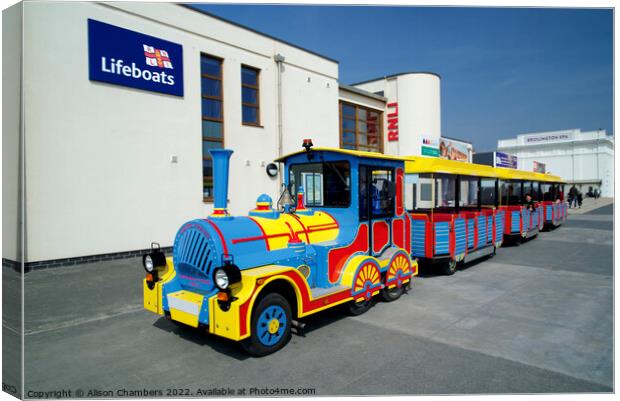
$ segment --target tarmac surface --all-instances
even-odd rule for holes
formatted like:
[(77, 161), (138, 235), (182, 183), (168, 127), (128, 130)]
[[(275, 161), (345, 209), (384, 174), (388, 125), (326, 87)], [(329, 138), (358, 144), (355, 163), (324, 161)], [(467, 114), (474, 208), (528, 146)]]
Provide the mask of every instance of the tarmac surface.
[[(368, 313), (350, 318), (332, 309), (308, 319), (306, 337), (295, 336), (283, 350), (263, 358), (249, 358), (237, 344), (188, 327), (180, 326), (142, 309), (141, 280), (144, 276), (139, 258), (29, 272), (25, 279), (25, 398), (34, 398), (39, 391), (72, 390), (72, 396), (88, 397), (91, 390), (97, 390), (99, 395), (128, 395), (122, 391), (161, 390), (163, 396), (196, 395), (218, 395), (213, 389), (245, 390), (250, 396), (254, 388), (272, 390), (254, 395), (286, 395), (274, 389), (281, 388), (321, 395), (613, 392), (613, 204), (586, 214), (572, 215), (564, 226), (523, 244), (500, 248), (494, 258), (472, 263), (448, 278), (426, 270), (416, 279), (410, 292), (394, 303), (377, 303)], [(2, 332), (9, 333), (14, 322), (4, 319)], [(15, 280), (7, 267), (3, 271), (4, 280)]]

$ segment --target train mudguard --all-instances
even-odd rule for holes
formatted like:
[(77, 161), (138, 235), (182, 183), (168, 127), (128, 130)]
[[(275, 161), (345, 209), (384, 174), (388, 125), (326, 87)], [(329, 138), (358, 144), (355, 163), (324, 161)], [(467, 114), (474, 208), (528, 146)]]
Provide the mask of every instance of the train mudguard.
[(295, 268), (277, 265), (268, 265), (242, 271), (242, 280), (238, 283), (231, 285), (231, 295), (234, 301), (230, 303), (228, 308), (222, 308), (218, 302), (217, 296), (209, 297), (209, 332), (219, 336), (225, 337), (237, 341), (250, 337), (251, 317), (253, 306), (262, 289), (271, 282), (278, 279), (282, 279), (288, 282), (294, 290), (298, 306), (302, 304), (301, 292), (296, 281), (290, 277), (297, 275), (305, 283), (305, 278)]
[(148, 288), (146, 279), (143, 279), (143, 290), (144, 308), (149, 311), (162, 315), (164, 314), (162, 298), (162, 288), (164, 284), (169, 282), (177, 275), (173, 265), (172, 257), (168, 257), (166, 260), (166, 266), (159, 274), (160, 280), (154, 284), (152, 289)]

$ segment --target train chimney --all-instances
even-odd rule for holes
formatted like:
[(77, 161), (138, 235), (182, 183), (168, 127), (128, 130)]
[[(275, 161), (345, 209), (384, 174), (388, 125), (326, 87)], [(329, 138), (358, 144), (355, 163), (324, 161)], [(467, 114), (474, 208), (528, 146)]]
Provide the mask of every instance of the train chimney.
[(228, 179), (229, 179), (229, 161), (233, 151), (229, 149), (211, 149), (209, 152), (213, 160), (214, 210), (211, 217), (224, 217), (228, 216), (227, 207)]

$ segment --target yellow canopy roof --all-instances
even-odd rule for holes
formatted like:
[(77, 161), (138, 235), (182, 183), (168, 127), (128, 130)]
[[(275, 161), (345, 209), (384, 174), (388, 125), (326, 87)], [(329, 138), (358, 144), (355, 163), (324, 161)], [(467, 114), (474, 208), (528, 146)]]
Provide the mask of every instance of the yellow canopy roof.
[(500, 167), (496, 167), (495, 170), (497, 170), (498, 178), (502, 179), (511, 180), (524, 180), (535, 181), (548, 182), (565, 183), (561, 178), (561, 177), (550, 174), (546, 174), (521, 170), (512, 169)]
[(465, 175), (497, 178), (497, 173), (493, 167), (485, 165), (443, 159), (435, 157), (415, 156), (406, 157), (405, 168), (406, 173), (439, 173)]
[(560, 177), (553, 175), (499, 167), (493, 167), (485, 165), (450, 160), (433, 157), (417, 156), (410, 156), (406, 158), (405, 167), (406, 173), (441, 173), (496, 178), (511, 180), (526, 180), (546, 182), (557, 182), (564, 183)]

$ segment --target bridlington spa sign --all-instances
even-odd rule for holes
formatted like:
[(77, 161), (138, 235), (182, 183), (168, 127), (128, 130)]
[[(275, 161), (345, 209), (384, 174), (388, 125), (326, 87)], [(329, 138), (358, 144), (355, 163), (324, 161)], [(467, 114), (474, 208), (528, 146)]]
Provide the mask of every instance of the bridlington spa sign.
[(179, 96), (183, 96), (183, 57), (181, 45), (158, 38), (91, 19), (88, 19), (89, 80)]
[(574, 130), (568, 130), (566, 131), (560, 131), (550, 132), (538, 134), (530, 134), (521, 136), (522, 143), (525, 145), (531, 145), (544, 144), (556, 142), (570, 141), (574, 139)]

